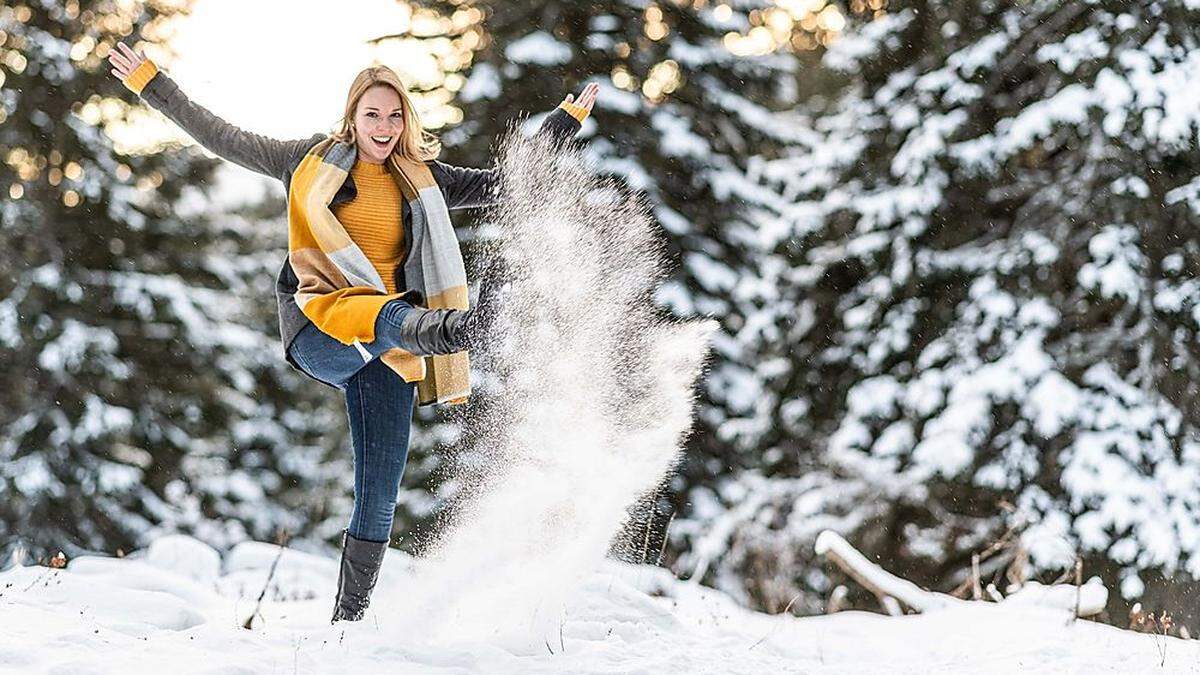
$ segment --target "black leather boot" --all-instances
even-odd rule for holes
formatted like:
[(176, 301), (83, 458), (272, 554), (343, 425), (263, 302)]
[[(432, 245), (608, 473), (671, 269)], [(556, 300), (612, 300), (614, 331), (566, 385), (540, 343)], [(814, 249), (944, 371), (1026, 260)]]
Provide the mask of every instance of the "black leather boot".
[(461, 310), (447, 318), (446, 322), (452, 344), (459, 351), (479, 348), (483, 340), (483, 335), (485, 331), (484, 322), (484, 313), (479, 309)]
[(429, 309), (414, 307), (405, 316), (398, 329), (399, 342), (404, 349), (416, 355), (426, 355), (449, 354), (461, 352), (474, 346), (479, 320), (476, 310), (440, 309)]
[(361, 620), (368, 606), (371, 593), (376, 583), (384, 554), (388, 547), (388, 542), (374, 542), (357, 539), (344, 530), (343, 535), (343, 543), (334, 613), (331, 622)]

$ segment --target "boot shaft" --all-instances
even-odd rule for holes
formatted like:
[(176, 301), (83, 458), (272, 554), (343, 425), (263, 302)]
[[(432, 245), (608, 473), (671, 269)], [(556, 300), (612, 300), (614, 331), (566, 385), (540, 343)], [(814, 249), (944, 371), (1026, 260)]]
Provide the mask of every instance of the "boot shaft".
[(377, 581), (383, 558), (388, 546), (388, 542), (374, 542), (357, 539), (344, 530), (342, 553), (339, 568), (338, 586), (332, 623), (341, 620), (357, 621), (361, 619), (369, 605), (370, 596)]

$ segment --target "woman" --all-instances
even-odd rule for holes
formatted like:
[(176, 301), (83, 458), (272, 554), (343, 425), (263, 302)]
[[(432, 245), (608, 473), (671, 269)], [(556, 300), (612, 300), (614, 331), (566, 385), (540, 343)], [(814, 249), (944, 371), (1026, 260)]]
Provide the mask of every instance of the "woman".
[[(396, 497), (407, 456), (413, 403), (462, 403), (470, 393), (467, 348), (478, 339), (474, 312), (468, 309), (466, 273), (447, 211), (493, 204), (498, 178), (494, 170), (459, 168), (437, 161), (438, 143), (422, 126), (404, 86), (393, 70), (378, 66), (361, 71), (349, 88), (342, 122), (336, 133), (286, 142), (243, 131), (187, 99), (177, 85), (142, 55), (120, 42), (108, 57), (115, 76), (216, 155), (284, 182), (287, 192), (289, 251), (277, 279), (280, 329), (286, 360), (306, 375), (345, 392), (355, 462), (354, 511), (345, 532), (333, 621), (362, 619), (389, 542)], [(538, 130), (559, 142), (573, 137), (593, 106), (598, 88), (590, 83), (576, 100), (569, 94)]]

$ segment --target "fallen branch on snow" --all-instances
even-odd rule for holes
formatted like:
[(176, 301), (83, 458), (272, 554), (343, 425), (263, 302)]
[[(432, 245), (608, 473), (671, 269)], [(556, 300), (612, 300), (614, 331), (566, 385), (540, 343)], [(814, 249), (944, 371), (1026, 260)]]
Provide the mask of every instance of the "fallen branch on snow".
[[(815, 545), (815, 552), (829, 559), (878, 598), (885, 608), (897, 601), (918, 613), (940, 610), (963, 605), (969, 602), (946, 594), (928, 591), (905, 579), (895, 576), (871, 562), (838, 534), (827, 530), (818, 535)], [(1102, 611), (1107, 601), (1108, 591), (1096, 576), (1080, 585), (1066, 584), (1044, 585), (1032, 580), (1005, 598), (993, 587), (988, 587), (988, 594), (1000, 604), (1060, 609), (1081, 617), (1092, 616)]]
[(827, 530), (818, 535), (815, 545), (815, 552), (830, 559), (849, 575), (874, 594), (886, 608), (888, 602), (883, 598), (892, 598), (918, 612), (942, 609), (965, 602), (949, 595), (927, 591), (906, 580), (891, 574), (871, 562), (837, 533)]

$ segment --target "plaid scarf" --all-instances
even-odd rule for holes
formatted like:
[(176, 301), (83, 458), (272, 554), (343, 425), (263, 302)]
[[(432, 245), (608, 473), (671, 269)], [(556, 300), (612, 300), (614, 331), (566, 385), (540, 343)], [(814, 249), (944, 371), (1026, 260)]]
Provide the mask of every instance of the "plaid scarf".
[[(408, 292), (387, 295), (382, 278), (329, 208), (336, 191), (344, 184), (358, 154), (355, 145), (329, 139), (314, 146), (295, 169), (290, 184), (288, 201), (289, 259), (299, 281), (294, 298), (301, 310), (321, 331), (347, 345), (355, 345), (366, 359), (370, 357), (360, 343), (373, 341), (376, 316), (384, 304), (398, 297), (431, 308), (468, 309), (468, 290), (464, 264), (445, 201), (427, 165), (392, 156), (387, 165), (411, 211), (409, 246), (403, 269)], [(464, 403), (471, 392), (467, 352), (419, 358), (398, 347), (383, 354), (381, 359), (407, 382), (418, 381), (419, 403)]]

